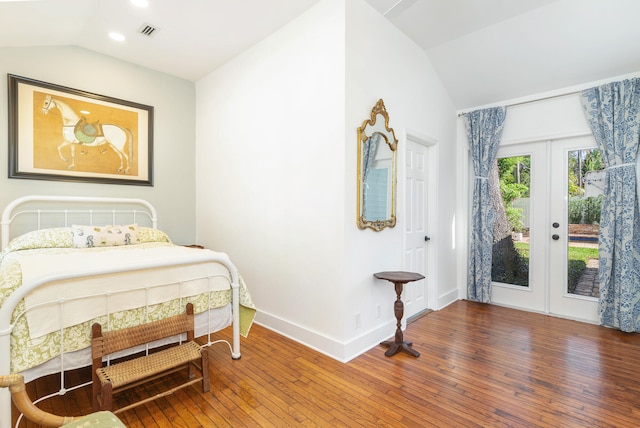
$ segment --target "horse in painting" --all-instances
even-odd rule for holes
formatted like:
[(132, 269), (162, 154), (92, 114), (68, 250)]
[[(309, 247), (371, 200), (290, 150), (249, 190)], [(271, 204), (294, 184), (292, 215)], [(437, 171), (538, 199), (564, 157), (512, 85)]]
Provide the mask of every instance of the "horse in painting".
[[(64, 162), (70, 162), (62, 153), (63, 148), (70, 146), (71, 163), (66, 167), (72, 170), (75, 166), (75, 146), (85, 146), (90, 147), (107, 145), (119, 156), (120, 164), (116, 172), (125, 174), (129, 172), (133, 155), (133, 134), (129, 129), (113, 124), (88, 123), (84, 117), (78, 116), (72, 108), (64, 102), (47, 94), (44, 101), (41, 111), (45, 115), (55, 108), (59, 109), (62, 119), (62, 132), (63, 142), (56, 148), (60, 157)], [(128, 143), (128, 154), (124, 150)]]

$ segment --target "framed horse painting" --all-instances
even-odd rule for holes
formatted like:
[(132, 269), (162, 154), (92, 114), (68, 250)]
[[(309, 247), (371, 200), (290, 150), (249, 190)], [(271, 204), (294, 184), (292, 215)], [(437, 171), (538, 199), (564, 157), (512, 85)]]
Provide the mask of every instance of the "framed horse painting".
[(9, 74), (8, 79), (9, 119), (9, 178), (17, 178), (89, 182), (153, 186), (153, 107)]

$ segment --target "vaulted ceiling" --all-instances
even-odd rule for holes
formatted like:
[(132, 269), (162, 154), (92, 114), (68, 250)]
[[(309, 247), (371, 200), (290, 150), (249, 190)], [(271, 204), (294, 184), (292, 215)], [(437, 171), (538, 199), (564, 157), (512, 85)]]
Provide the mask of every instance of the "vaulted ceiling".
[[(640, 1), (634, 0), (365, 0), (426, 51), (458, 110), (483, 105), (640, 71), (640, 25), (636, 24), (640, 13)], [(265, 37), (315, 4), (319, 0), (150, 0), (147, 8), (136, 8), (127, 0), (0, 0), (0, 46), (76, 45), (183, 78), (195, 81)], [(118, 31), (126, 37), (125, 42), (115, 43), (106, 36), (109, 31)], [(145, 27), (150, 36), (139, 34)]]

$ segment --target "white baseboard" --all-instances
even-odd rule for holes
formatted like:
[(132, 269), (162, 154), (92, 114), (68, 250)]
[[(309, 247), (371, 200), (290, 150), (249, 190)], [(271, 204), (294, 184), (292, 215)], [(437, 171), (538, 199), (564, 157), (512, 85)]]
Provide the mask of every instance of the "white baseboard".
[(438, 301), (437, 310), (439, 310), (455, 302), (456, 301), (461, 299), (459, 295), (459, 289), (455, 289), (441, 296), (439, 296)]
[(352, 339), (345, 343), (325, 335), (321, 333), (312, 331), (299, 325), (262, 311), (258, 311), (256, 314), (255, 322), (262, 326), (341, 362), (347, 362), (369, 350), (375, 346), (379, 346), (379, 343), (392, 337), (395, 331), (395, 320), (382, 324)]

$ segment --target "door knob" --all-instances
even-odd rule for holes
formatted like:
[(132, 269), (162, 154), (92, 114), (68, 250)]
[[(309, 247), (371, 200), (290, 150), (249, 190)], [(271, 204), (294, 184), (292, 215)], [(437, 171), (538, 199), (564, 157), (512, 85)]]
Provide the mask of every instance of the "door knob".
[(557, 234), (553, 234), (552, 237), (553, 240), (559, 240), (559, 235)]
[(557, 228), (559, 227), (559, 223), (555, 222), (552, 224), (553, 228)]
[(428, 236), (425, 236), (424, 238), (425, 242), (429, 241), (432, 239)]

